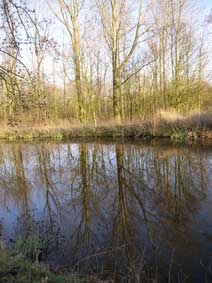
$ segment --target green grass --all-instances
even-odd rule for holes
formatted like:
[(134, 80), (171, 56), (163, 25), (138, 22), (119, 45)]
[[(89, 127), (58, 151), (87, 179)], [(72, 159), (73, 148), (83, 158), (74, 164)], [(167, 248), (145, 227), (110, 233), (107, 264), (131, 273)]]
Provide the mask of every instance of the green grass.
[[(29, 260), (29, 251), (37, 253), (37, 246), (38, 244), (37, 239), (33, 239), (29, 242), (23, 244), (22, 240), (19, 240), (16, 245), (17, 245), (15, 250), (11, 252), (6, 249), (1, 242), (0, 253), (0, 283), (81, 283), (102, 282), (100, 281), (93, 281), (93, 278), (90, 276), (82, 276), (69, 273), (64, 271), (55, 273), (50, 271), (48, 266), (35, 260)], [(32, 259), (35, 255), (32, 252)], [(21, 249), (20, 254), (18, 251)], [(23, 251), (27, 253), (25, 255)]]
[(58, 275), (51, 273), (45, 265), (40, 264), (31, 262), (22, 256), (17, 254), (11, 254), (5, 249), (1, 249), (0, 264), (0, 282), (3, 283), (42, 283), (47, 282), (52, 283), (56, 283), (75, 282), (68, 279), (70, 278), (63, 275)]

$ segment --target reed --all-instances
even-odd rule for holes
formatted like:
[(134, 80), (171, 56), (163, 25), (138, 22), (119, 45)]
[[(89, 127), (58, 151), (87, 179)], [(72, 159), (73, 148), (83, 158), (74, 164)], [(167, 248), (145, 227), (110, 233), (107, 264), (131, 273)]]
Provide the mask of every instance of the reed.
[(60, 120), (54, 123), (36, 125), (24, 124), (14, 127), (10, 127), (6, 125), (0, 125), (0, 140), (10, 141), (25, 140), (23, 141), (42, 140), (57, 140), (55, 141), (67, 140), (77, 138), (111, 138), (115, 139), (120, 138), (147, 139), (145, 138), (168, 138), (174, 140), (186, 141), (189, 140), (197, 141), (204, 140), (212, 140), (212, 115), (205, 113), (201, 114), (193, 113), (187, 116), (180, 115), (175, 112), (166, 112), (164, 111), (157, 114), (155, 118), (151, 120), (129, 122), (124, 120), (121, 124), (114, 121), (102, 122), (96, 126), (92, 125), (83, 125), (74, 121), (64, 120)]

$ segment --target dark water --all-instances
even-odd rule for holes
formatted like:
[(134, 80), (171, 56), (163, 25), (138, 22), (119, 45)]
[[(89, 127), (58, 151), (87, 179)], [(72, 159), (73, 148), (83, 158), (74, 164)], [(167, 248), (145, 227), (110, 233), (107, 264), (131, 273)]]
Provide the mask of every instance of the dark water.
[(104, 273), (110, 276), (116, 275), (117, 282), (141, 282), (142, 276), (157, 277), (159, 282), (212, 282), (211, 271), (212, 255), (212, 147), (178, 146), (167, 144), (92, 143), (64, 144), (44, 143), (40, 144), (0, 144), (0, 237), (12, 247), (17, 239), (35, 237), (40, 240), (39, 259), (58, 267), (65, 267), (75, 271)]

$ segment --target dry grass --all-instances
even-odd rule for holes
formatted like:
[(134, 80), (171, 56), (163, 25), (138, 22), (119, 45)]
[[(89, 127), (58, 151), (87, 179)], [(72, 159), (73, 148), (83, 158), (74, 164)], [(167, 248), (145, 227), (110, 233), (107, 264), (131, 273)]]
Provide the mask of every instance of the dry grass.
[(156, 120), (159, 121), (157, 120), (162, 120), (168, 122), (172, 122), (182, 120), (186, 119), (185, 118), (182, 114), (178, 113), (177, 111), (173, 109), (168, 109), (170, 110), (159, 110), (156, 115)]
[(179, 123), (178, 124), (187, 128), (205, 130), (212, 130), (212, 114), (203, 112), (202, 113), (198, 113), (197, 111), (190, 112), (187, 116), (180, 114), (174, 110), (172, 110), (166, 111), (162, 110), (157, 113), (156, 119), (158, 124), (162, 123), (175, 124)]
[(212, 140), (212, 115), (208, 113), (203, 113), (200, 115), (197, 113), (190, 113), (189, 115), (185, 116), (179, 114), (174, 111), (159, 111), (154, 120), (138, 121), (140, 120), (131, 122), (126, 121), (119, 123), (113, 120), (101, 122), (97, 126), (91, 125), (83, 125), (75, 120), (58, 120), (55, 122), (51, 122), (40, 124), (36, 124), (32, 125), (28, 124), (22, 124), (15, 127), (11, 127), (5, 124), (0, 124), (0, 139), (3, 140), (13, 141), (18, 140), (48, 139), (59, 140), (70, 139), (83, 137), (84, 138), (143, 138), (153, 138), (157, 137), (162, 138), (170, 138), (174, 140)]

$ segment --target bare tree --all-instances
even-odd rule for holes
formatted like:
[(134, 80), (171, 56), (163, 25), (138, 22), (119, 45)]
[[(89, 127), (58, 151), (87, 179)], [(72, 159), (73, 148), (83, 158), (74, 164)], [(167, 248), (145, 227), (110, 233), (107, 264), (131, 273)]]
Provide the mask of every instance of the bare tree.
[[(138, 1), (138, 11), (137, 20), (134, 26), (129, 25), (133, 12), (132, 11), (132, 5), (126, 0), (96, 0), (96, 5), (97, 5), (101, 21), (106, 42), (110, 53), (112, 65), (113, 89), (113, 114), (116, 119), (120, 120), (121, 111), (120, 107), (121, 87), (122, 83), (121, 78), (122, 73), (132, 57), (138, 45), (141, 35), (142, 13), (142, 5), (141, 1)], [(134, 33), (130, 41), (130, 46), (128, 46), (129, 42), (125, 34), (131, 34)], [(123, 52), (124, 45), (126, 47)]]
[(66, 30), (70, 38), (72, 46), (73, 56), (74, 67), (75, 77), (75, 83), (78, 101), (78, 113), (79, 119), (82, 123), (83, 121), (83, 101), (82, 94), (81, 75), (81, 71), (80, 50), (80, 40), (79, 19), (80, 13), (82, 9), (84, 4), (84, 0), (67, 0), (69, 1), (61, 0), (57, 0), (57, 2), (59, 6), (60, 13), (59, 14), (55, 11), (50, 3), (51, 2), (47, 0), (48, 5), (58, 20), (62, 23)]

